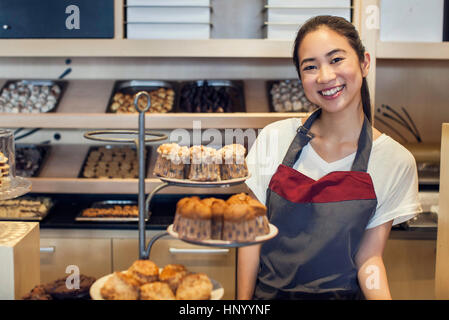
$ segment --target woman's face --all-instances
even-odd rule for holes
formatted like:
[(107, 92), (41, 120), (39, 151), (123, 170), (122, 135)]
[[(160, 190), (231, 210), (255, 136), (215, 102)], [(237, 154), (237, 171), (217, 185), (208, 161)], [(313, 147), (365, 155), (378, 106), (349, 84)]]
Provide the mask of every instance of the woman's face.
[(332, 30), (326, 27), (320, 27), (320, 28), (307, 34), (302, 41), (298, 51), (299, 58), (301, 79), (307, 98), (313, 103), (317, 105), (327, 112), (338, 112), (349, 107), (357, 108), (361, 102), (361, 91), (362, 79), (368, 74), (370, 57), (368, 53), (365, 54), (365, 60), (361, 63), (355, 51), (344, 37)]

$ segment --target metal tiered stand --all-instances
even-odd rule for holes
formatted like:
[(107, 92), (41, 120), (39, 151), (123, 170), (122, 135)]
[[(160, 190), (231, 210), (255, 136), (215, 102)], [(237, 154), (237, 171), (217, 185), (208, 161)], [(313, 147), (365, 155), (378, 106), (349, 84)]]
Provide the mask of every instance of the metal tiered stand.
[[(145, 220), (149, 221), (151, 214), (149, 210), (151, 201), (155, 194), (161, 190), (169, 186), (205, 188), (226, 187), (237, 185), (245, 182), (248, 177), (216, 182), (199, 182), (187, 180), (158, 177), (163, 182), (153, 190), (145, 200), (145, 143), (166, 140), (168, 136), (161, 133), (145, 130), (145, 112), (149, 110), (151, 103), (150, 97), (147, 93), (142, 91), (136, 94), (134, 100), (135, 109), (139, 112), (138, 130), (114, 130), (92, 131), (84, 134), (85, 138), (98, 141), (107, 142), (135, 143), (137, 150), (139, 162), (139, 181), (138, 196), (139, 218), (138, 222), (139, 238), (139, 259), (148, 259), (153, 244), (160, 238), (169, 235), (177, 236), (173, 229), (171, 224), (166, 231), (154, 236), (146, 248), (145, 229)], [(242, 243), (215, 240), (205, 241), (192, 241), (184, 239), (179, 239), (187, 242), (208, 246), (223, 247), (235, 247), (246, 246), (266, 241), (274, 237), (277, 233), (277, 229), (270, 224), (270, 234), (255, 241)], [(108, 134), (129, 134), (138, 135), (138, 137), (133, 139), (129, 138), (113, 138), (97, 137), (100, 135), (106, 135)], [(142, 107), (137, 103), (142, 96), (146, 96), (147, 102), (146, 107)], [(147, 135), (156, 137), (154, 138), (145, 138)]]

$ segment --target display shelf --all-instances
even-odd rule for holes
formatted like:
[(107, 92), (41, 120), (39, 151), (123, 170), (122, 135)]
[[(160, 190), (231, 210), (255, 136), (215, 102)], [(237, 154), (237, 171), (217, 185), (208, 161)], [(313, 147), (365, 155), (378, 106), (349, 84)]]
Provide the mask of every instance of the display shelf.
[[(47, 160), (44, 164), (39, 177), (29, 178), (32, 183), (32, 193), (58, 193), (111, 194), (136, 194), (138, 191), (138, 179), (97, 179), (77, 178), (85, 157), (89, 149), (89, 145), (53, 145), (51, 151)], [(245, 184), (228, 188), (212, 188), (203, 190), (194, 188), (190, 190), (193, 194), (236, 193), (247, 191)], [(153, 176), (151, 168), (153, 168), (156, 156), (151, 153), (148, 170), (148, 177), (145, 181), (145, 186), (146, 192), (150, 192), (162, 183), (159, 179)], [(179, 187), (170, 187), (160, 193), (173, 194), (181, 194), (185, 193), (185, 188)], [(153, 147), (152, 152), (156, 151)]]
[(165, 57), (208, 58), (292, 58), (293, 43), (289, 40), (245, 39), (168, 40), (142, 40), (120, 39), (66, 39), (62, 40), (54, 39), (8, 39), (0, 41), (0, 57), (117, 57)]
[(449, 60), (449, 42), (433, 43), (427, 43), (395, 42), (387, 42), (377, 41), (376, 54), (377, 59), (407, 59), (430, 60)]
[[(70, 80), (56, 113), (26, 114), (0, 114), (0, 127), (15, 128), (25, 127), (29, 128), (100, 129), (130, 129), (137, 128), (138, 114), (119, 114), (105, 113), (114, 84), (115, 80)], [(194, 121), (201, 121), (201, 128), (207, 129), (212, 128), (217, 129), (236, 128), (262, 128), (272, 122), (292, 117), (304, 117), (306, 113), (269, 113), (268, 103), (265, 90), (265, 80), (246, 80), (245, 85), (245, 102), (247, 113), (223, 113), (219, 114), (195, 113), (173, 113), (157, 114), (153, 113), (146, 116), (146, 127), (153, 129), (169, 129), (182, 128), (191, 129)], [(6, 81), (0, 80), (0, 87)]]

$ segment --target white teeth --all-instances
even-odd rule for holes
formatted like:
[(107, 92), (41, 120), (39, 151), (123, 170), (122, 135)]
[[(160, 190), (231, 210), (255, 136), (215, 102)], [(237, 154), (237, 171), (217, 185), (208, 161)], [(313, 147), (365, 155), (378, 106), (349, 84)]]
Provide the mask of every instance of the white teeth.
[(324, 91), (321, 91), (321, 94), (325, 96), (331, 96), (342, 90), (344, 86), (338, 86), (340, 87), (336, 87), (332, 89)]

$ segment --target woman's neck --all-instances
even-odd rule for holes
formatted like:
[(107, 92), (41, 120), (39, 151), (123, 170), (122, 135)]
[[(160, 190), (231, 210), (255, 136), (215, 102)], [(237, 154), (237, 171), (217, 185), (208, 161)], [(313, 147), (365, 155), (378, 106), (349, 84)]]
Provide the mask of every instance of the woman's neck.
[(357, 108), (346, 108), (340, 112), (334, 113), (327, 112), (323, 109), (319, 118), (314, 123), (312, 127), (311, 132), (320, 137), (328, 141), (328, 142), (341, 143), (357, 141), (364, 121), (364, 114), (361, 102)]

